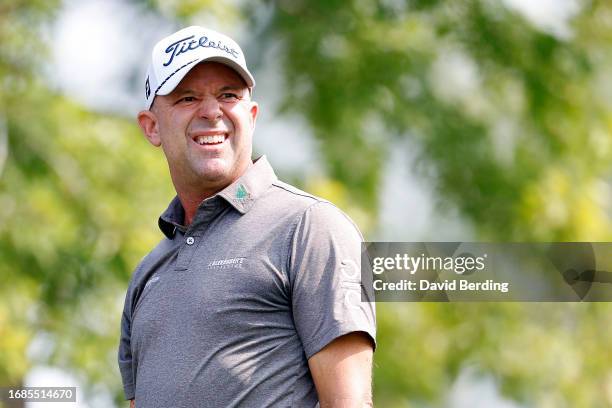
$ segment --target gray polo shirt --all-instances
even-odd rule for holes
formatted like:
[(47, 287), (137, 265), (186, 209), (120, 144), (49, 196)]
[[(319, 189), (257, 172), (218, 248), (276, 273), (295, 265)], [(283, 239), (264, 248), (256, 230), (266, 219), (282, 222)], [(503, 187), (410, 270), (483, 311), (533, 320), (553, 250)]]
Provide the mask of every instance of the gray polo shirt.
[(130, 281), (122, 317), (119, 362), (126, 399), (135, 398), (137, 407), (314, 407), (318, 400), (307, 360), (335, 338), (354, 331), (366, 332), (375, 342), (375, 303), (361, 301), (362, 289), (359, 270), (361, 235), (352, 221), (335, 206), (278, 180), (264, 155), (241, 178), (217, 194), (201, 202), (191, 225), (183, 228), (184, 210), (176, 197), (158, 220), (165, 237), (139, 264)]

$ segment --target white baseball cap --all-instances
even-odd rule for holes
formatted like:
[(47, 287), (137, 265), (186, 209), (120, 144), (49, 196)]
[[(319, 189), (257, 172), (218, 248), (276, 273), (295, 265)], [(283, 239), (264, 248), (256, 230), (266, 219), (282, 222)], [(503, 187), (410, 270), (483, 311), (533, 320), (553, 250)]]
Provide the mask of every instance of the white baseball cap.
[(156, 95), (166, 95), (172, 92), (189, 71), (200, 62), (207, 61), (222, 63), (235, 70), (244, 80), (249, 88), (255, 87), (255, 80), (247, 68), (244, 54), (238, 44), (229, 37), (216, 31), (198, 26), (190, 26), (162, 39), (154, 46), (151, 56), (151, 60), (145, 80), (145, 108), (149, 110)]

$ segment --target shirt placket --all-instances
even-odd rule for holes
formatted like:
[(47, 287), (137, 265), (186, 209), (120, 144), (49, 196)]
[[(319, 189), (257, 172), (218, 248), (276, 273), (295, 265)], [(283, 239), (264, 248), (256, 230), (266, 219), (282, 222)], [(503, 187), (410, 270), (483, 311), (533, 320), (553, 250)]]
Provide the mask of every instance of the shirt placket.
[(198, 209), (196, 216), (183, 237), (183, 242), (179, 250), (176, 263), (175, 270), (186, 270), (189, 266), (203, 239), (206, 232), (209, 228), (212, 221), (219, 211), (218, 200), (211, 200), (213, 201), (203, 203)]

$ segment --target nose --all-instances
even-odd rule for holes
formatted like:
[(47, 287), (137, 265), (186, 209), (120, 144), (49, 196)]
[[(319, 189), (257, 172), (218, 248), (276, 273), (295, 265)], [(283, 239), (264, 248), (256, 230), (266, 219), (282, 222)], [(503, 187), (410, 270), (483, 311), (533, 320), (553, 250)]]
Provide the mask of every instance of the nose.
[(204, 97), (201, 102), (199, 108), (198, 113), (200, 117), (209, 121), (214, 122), (218, 121), (223, 115), (219, 102), (216, 98), (212, 97)]

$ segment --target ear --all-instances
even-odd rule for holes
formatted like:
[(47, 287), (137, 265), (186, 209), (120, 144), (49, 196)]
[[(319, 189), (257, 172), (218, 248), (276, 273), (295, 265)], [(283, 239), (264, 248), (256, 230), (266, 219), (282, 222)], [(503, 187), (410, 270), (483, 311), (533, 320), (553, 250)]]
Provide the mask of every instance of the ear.
[(252, 101), (251, 103), (251, 107), (249, 111), (251, 116), (252, 122), (252, 126), (254, 130), (255, 126), (255, 125), (258, 114), (258, 106), (257, 102)]
[(148, 110), (144, 110), (139, 112), (137, 116), (138, 123), (144, 135), (151, 144), (157, 147), (161, 146), (161, 139), (160, 137), (158, 120), (156, 116), (153, 112)]

